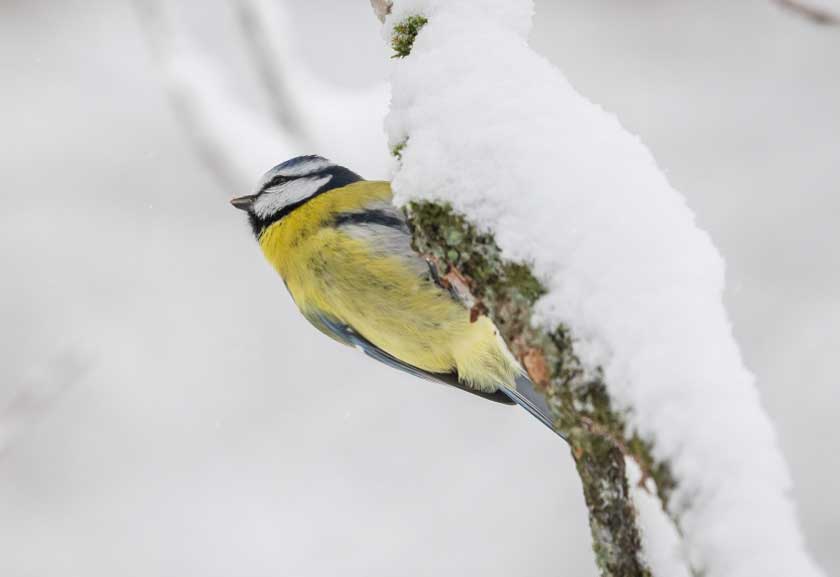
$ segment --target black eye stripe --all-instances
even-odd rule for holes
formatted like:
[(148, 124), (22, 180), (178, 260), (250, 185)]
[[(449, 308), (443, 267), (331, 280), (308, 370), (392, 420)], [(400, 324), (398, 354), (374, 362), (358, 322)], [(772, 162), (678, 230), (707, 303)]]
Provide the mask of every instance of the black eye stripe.
[(324, 170), (304, 175), (291, 177), (279, 175), (274, 177), (262, 187), (259, 194), (261, 194), (270, 188), (291, 180), (316, 176), (331, 176), (330, 180), (323, 185), (320, 189), (307, 198), (284, 207), (276, 213), (263, 217), (257, 216), (253, 211), (249, 212), (249, 219), (254, 233), (257, 238), (272, 224), (278, 221), (296, 209), (325, 192), (363, 180), (360, 176), (344, 167), (333, 165)]
[(266, 190), (284, 183), (292, 179), (288, 177), (283, 175), (278, 175), (273, 177), (270, 181), (263, 186), (260, 192), (262, 192)]

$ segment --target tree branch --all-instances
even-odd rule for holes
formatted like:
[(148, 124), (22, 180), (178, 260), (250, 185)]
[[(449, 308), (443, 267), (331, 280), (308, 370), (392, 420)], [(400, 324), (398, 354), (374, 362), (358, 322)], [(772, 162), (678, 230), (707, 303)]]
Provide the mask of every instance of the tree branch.
[[(415, 248), (442, 267), (437, 276), (461, 277), (477, 300), (474, 310), (487, 314), (544, 395), (554, 417), (554, 426), (570, 443), (583, 488), (598, 567), (603, 576), (762, 575), (770, 571), (814, 577), (824, 576), (803, 547), (789, 495), (789, 478), (768, 418), (757, 401), (754, 379), (742, 362), (721, 299), (724, 278), (722, 259), (646, 149), (609, 114), (574, 90), (562, 74), (526, 45), (532, 5), (528, 0), (440, 2), (429, 0), (397, 0), (387, 25), (397, 61), (392, 76), (394, 99), (387, 122), (391, 146), (401, 165), (393, 178), (396, 200), (410, 216)], [(641, 526), (648, 530), (650, 549), (640, 537)]]
[[(415, 248), (439, 268), (440, 277), (455, 271), (466, 280), (481, 309), (493, 320), (510, 348), (545, 396), (555, 418), (555, 429), (568, 439), (583, 488), (597, 565), (603, 577), (649, 577), (653, 574), (644, 559), (636, 511), (629, 488), (625, 459), (633, 459), (642, 472), (642, 482), (653, 487), (664, 511), (669, 511), (669, 498), (676, 484), (668, 463), (655, 460), (650, 446), (626, 426), (626, 415), (614, 409), (601, 373), (588, 374), (573, 349), (573, 338), (568, 328), (561, 326), (553, 330), (536, 329), (531, 322), (534, 304), (546, 291), (527, 265), (505, 260), (492, 234), (478, 232), (474, 226), (447, 206), (429, 202), (409, 204), (407, 208)], [(424, 16), (415, 15), (395, 24), (391, 40), (396, 58), (410, 55), (415, 37), (427, 21)], [(670, 519), (679, 534), (679, 518), (671, 514)], [(394, 148), (393, 153), (399, 159), (404, 144)]]

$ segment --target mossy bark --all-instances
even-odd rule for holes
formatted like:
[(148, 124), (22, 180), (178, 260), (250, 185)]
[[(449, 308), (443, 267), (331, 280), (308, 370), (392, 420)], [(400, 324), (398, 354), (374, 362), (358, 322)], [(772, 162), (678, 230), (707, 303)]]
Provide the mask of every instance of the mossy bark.
[(395, 25), (391, 40), (391, 46), (394, 51), (393, 58), (401, 58), (409, 55), (413, 46), (414, 41), (421, 28), (427, 23), (427, 19), (421, 15), (412, 15)]
[[(668, 511), (668, 501), (676, 485), (668, 464), (654, 459), (650, 446), (626, 426), (626, 415), (612, 405), (601, 371), (587, 372), (573, 350), (573, 335), (563, 325), (548, 331), (532, 324), (533, 307), (546, 290), (527, 265), (506, 260), (491, 234), (482, 232), (446, 205), (430, 202), (410, 203), (406, 209), (413, 236), (414, 248), (436, 266), (440, 277), (453, 276), (466, 284), (471, 295), (473, 315), (486, 314), (494, 321), (508, 345), (545, 397), (553, 414), (555, 429), (567, 439), (581, 480), (589, 517), (596, 561), (602, 577), (651, 577), (652, 573), (642, 558), (642, 547), (636, 512), (630, 494), (625, 464), (626, 459), (634, 460), (642, 472), (644, 483), (652, 479), (664, 511)], [(428, 21), (422, 16), (412, 16), (394, 26), (392, 40), (396, 58), (408, 57), (417, 34)], [(393, 154), (399, 159), (410, 139), (394, 147)]]
[[(572, 340), (566, 328), (545, 331), (532, 325), (531, 320), (534, 305), (545, 289), (525, 264), (506, 261), (491, 235), (480, 232), (448, 207), (433, 203), (413, 203), (407, 207), (415, 248), (437, 266), (439, 275), (444, 278), (454, 273), (465, 280), (475, 300), (474, 310), (493, 319), (514, 355), (519, 359), (548, 401), (555, 420), (555, 428), (568, 439), (581, 480), (588, 510), (596, 560), (602, 575), (612, 577), (641, 577), (652, 575), (640, 557), (641, 541), (625, 472), (625, 458), (629, 456), (644, 464), (653, 462), (644, 444), (634, 437), (632, 443), (624, 443), (625, 427), (622, 417), (611, 408), (608, 395), (600, 376), (587, 376), (572, 349)], [(666, 471), (657, 470), (656, 474), (663, 480)], [(637, 452), (637, 456), (631, 453), (631, 445)]]

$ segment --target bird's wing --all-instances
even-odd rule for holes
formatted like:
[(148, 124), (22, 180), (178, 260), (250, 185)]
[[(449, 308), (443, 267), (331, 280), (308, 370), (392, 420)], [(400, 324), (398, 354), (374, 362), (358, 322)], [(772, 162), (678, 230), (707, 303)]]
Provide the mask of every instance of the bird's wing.
[(359, 349), (370, 357), (391, 367), (424, 379), (449, 385), (487, 399), (504, 404), (513, 404), (517, 401), (501, 390), (491, 393), (474, 390), (459, 382), (456, 373), (432, 373), (406, 363), (383, 350), (366, 339), (350, 326), (321, 311), (308, 311), (305, 315), (310, 322), (322, 332), (341, 343)]
[(411, 232), (402, 211), (389, 202), (382, 200), (375, 200), (357, 211), (341, 213), (334, 222), (337, 229), (351, 237), (364, 241), (371, 249), (388, 256), (400, 258), (409, 269), (421, 276), (427, 276), (429, 272), (428, 262), (412, 248)]
[(501, 390), (514, 402), (523, 408), (529, 413), (562, 438), (568, 442), (567, 437), (556, 429), (545, 396), (537, 391), (535, 384), (524, 374), (516, 377), (515, 388), (509, 387), (503, 387)]
[[(359, 211), (341, 214), (334, 224), (345, 233), (363, 240), (371, 246), (391, 256), (399, 257), (420, 276), (425, 276), (444, 290), (457, 302), (463, 304), (462, 298), (451, 287), (442, 283), (434, 266), (414, 251), (409, 227), (402, 212), (389, 202), (381, 200), (369, 204)], [(515, 387), (502, 386), (494, 393), (484, 393), (472, 389), (459, 382), (456, 373), (446, 374), (431, 373), (403, 362), (375, 345), (356, 332), (349, 326), (333, 319), (327, 318), (321, 314), (317, 320), (310, 317), (310, 321), (331, 337), (345, 344), (361, 349), (369, 356), (385, 364), (418, 377), (451, 385), (476, 395), (506, 404), (518, 404), (549, 428), (554, 430), (551, 414), (544, 396), (537, 391), (533, 383), (523, 374), (516, 378)]]
[(437, 270), (433, 264), (415, 251), (412, 245), (412, 238), (410, 229), (403, 212), (389, 202), (378, 200), (355, 212), (344, 213), (336, 219), (336, 227), (346, 234), (364, 241), (367, 245), (383, 254), (400, 258), (410, 270), (414, 271), (417, 275), (428, 279), (440, 288), (459, 304), (464, 305), (463, 298), (451, 284), (442, 282)]

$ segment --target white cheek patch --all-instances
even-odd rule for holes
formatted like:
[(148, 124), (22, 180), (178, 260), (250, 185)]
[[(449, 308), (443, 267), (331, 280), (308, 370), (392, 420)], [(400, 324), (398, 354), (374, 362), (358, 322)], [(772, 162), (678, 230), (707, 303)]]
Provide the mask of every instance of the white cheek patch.
[(255, 215), (261, 219), (267, 219), (283, 210), (287, 207), (312, 197), (318, 190), (332, 179), (332, 175), (327, 175), (320, 178), (315, 177), (292, 180), (271, 188), (261, 193), (254, 203), (252, 209)]

